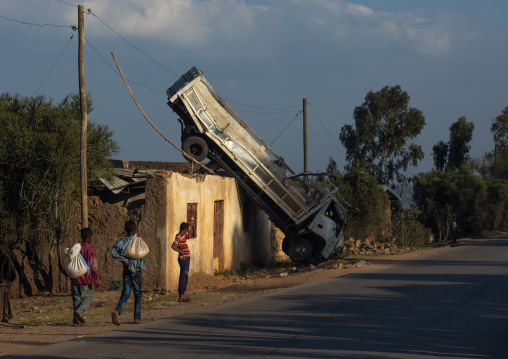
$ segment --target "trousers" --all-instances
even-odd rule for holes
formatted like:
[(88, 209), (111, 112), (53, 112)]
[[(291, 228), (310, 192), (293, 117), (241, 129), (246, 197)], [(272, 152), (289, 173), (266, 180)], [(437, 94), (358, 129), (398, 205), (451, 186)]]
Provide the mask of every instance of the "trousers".
[(121, 314), (124, 309), (132, 291), (134, 291), (134, 320), (141, 319), (141, 311), (142, 289), (142, 273), (141, 271), (134, 273), (126, 269), (123, 273), (123, 286), (121, 296), (116, 308), (116, 311)]

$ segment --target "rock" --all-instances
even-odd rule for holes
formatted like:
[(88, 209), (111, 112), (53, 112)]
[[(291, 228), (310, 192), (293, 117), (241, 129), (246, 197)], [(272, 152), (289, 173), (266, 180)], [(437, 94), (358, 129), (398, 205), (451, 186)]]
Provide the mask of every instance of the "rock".
[(357, 267), (362, 267), (368, 265), (368, 262), (367, 262), (363, 260), (360, 260), (356, 262), (355, 265)]
[(281, 274), (280, 272), (280, 277), (287, 277), (288, 276), (288, 272), (282, 272)]

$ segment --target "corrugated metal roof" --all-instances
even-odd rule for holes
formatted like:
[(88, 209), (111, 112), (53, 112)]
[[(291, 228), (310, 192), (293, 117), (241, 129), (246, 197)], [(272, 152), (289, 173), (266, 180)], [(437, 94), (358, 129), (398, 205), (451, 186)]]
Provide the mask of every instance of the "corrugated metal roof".
[(100, 181), (110, 190), (114, 193), (116, 194), (120, 193), (123, 189), (127, 187), (129, 183), (125, 181), (120, 178), (115, 176), (111, 181), (109, 181), (103, 178), (99, 178)]
[(115, 168), (114, 171), (117, 176), (114, 176), (110, 182), (104, 178), (99, 178), (100, 181), (110, 190), (114, 193), (117, 194), (123, 190), (130, 185), (146, 182), (146, 175), (155, 173), (159, 170), (141, 170), (131, 169)]

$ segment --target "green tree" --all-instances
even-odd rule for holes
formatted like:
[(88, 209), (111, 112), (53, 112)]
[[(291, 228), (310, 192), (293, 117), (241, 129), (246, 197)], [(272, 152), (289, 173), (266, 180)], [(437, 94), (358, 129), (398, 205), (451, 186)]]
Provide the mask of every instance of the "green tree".
[(346, 125), (341, 128), (340, 139), (347, 151), (346, 158), (349, 163), (346, 167), (346, 171), (356, 167), (364, 170), (373, 175), (380, 184), (391, 182), (395, 177), (404, 178), (403, 174), (409, 164), (414, 165), (423, 158), (423, 152), (420, 147), (409, 141), (419, 135), (425, 124), (424, 116), (420, 110), (409, 107), (410, 96), (398, 85), (390, 87), (386, 86), (377, 92), (369, 91), (362, 105), (355, 108), (354, 114), (355, 126)]
[[(451, 221), (453, 217), (457, 218), (459, 226), (463, 234), (477, 234), (483, 230), (499, 228), (505, 225), (503, 220), (506, 206), (506, 183), (494, 182), (490, 183), (475, 175), (469, 165), (462, 165), (458, 171), (440, 171), (421, 174), (415, 178), (413, 199), (417, 208), (421, 211), (424, 224), (433, 229), (438, 241), (449, 238)], [(498, 211), (500, 216), (494, 214)]]
[(450, 138), (448, 146), (448, 161), (447, 166), (451, 169), (459, 169), (461, 165), (467, 163), (468, 155), (470, 148), (469, 142), (470, 143), (472, 139), (474, 128), (474, 123), (466, 121), (466, 117), (460, 117), (456, 122), (451, 125), (450, 130)]
[[(66, 236), (68, 222), (73, 210), (73, 202), (79, 198), (80, 178), (80, 141), (81, 121), (79, 107), (80, 103), (78, 95), (70, 95), (57, 105), (41, 96), (32, 98), (15, 96), (5, 93), (0, 96), (0, 238), (9, 244), (11, 248), (20, 255), (15, 262), (19, 273), (33, 272), (34, 283), (30, 283), (25, 276), (19, 276), (26, 294), (31, 295), (35, 285), (38, 291), (55, 289), (55, 281), (58, 271), (54, 266), (55, 258), (61, 263), (61, 245)], [(87, 147), (88, 151), (87, 163), (89, 183), (93, 185), (101, 177), (109, 177), (113, 167), (107, 158), (118, 152), (118, 146), (112, 138), (113, 133), (106, 127), (89, 122)], [(89, 112), (93, 110), (92, 100), (88, 97), (87, 102)]]
[(355, 168), (343, 175), (337, 172), (335, 172), (332, 178), (332, 183), (338, 186), (343, 197), (350, 205), (359, 209), (359, 211), (349, 211), (347, 217), (347, 224), (345, 232), (346, 239), (351, 237), (363, 240), (371, 236), (378, 237), (382, 237), (389, 226), (389, 219), (387, 215), (387, 211), (389, 207), (388, 195), (378, 184), (375, 178), (368, 174)]
[(487, 178), (508, 179), (508, 107), (505, 107), (501, 114), (492, 121), (491, 130), (493, 136), (494, 150), (487, 152), (480, 158), (473, 158), (469, 160), (469, 163), (480, 176), (485, 179)]
[(502, 152), (508, 151), (508, 106), (504, 108), (504, 109), (500, 115), (496, 117), (492, 124), (491, 129), (492, 134), (493, 134), (496, 151), (504, 151)]
[(439, 141), (438, 143), (433, 146), (433, 153), (434, 165), (436, 169), (436, 170), (441, 171), (445, 170), (447, 161), (448, 161), (448, 144), (443, 141)]

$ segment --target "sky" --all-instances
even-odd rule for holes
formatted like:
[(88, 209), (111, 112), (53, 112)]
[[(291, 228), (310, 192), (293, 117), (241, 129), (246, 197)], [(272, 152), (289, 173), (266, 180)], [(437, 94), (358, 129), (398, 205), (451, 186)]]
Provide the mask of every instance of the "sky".
[(87, 120), (109, 127), (121, 149), (114, 159), (150, 161), (185, 161), (180, 153), (163, 139), (148, 123), (136, 107), (116, 69), (111, 53), (113, 52), (141, 108), (158, 129), (175, 144), (180, 145), (180, 127), (177, 116), (167, 105), (166, 89), (193, 66), (199, 68), (220, 96), (297, 172), (303, 171), (303, 123), (301, 111), (304, 97), (308, 102), (308, 123), (309, 171), (325, 171), (331, 157), (343, 170), (346, 151), (338, 138), (343, 125), (354, 125), (354, 108), (362, 105), (368, 92), (398, 85), (411, 96), (409, 105), (422, 111), (427, 124), (414, 142), (422, 146), (425, 156), (418, 166), (408, 168), (408, 176), (433, 169), (432, 148), (439, 141), (449, 141), (449, 127), (462, 116), (475, 125), (470, 155), (480, 157), (494, 148), (490, 129), (492, 122), (508, 104), (508, 21), (508, 0), (280, 0), (265, 1), (217, 0), (0, 0), (0, 92), (30, 97), (42, 95), (57, 103), (70, 94), (79, 92), (78, 73), (78, 33), (70, 27), (78, 23), (78, 4), (90, 9), (85, 16), (85, 83), (95, 105)]

